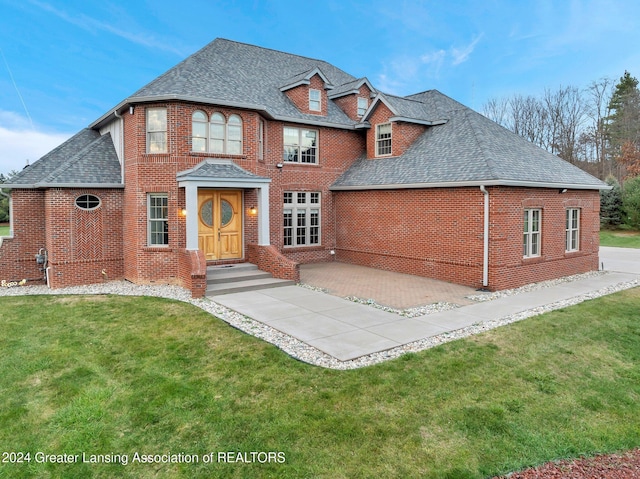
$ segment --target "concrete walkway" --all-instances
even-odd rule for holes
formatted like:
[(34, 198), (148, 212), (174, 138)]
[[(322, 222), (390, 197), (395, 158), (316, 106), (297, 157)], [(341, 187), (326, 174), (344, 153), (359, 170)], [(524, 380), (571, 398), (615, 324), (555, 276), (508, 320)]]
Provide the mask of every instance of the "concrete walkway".
[[(214, 298), (216, 302), (298, 339), (342, 361), (350, 360), (369, 354), (389, 349), (421, 339), (470, 326), (476, 323), (500, 318), (578, 296), (622, 283), (640, 279), (640, 250), (616, 248), (601, 248), (601, 262), (610, 273), (481, 303), (468, 304), (455, 309), (409, 319), (396, 314), (346, 300), (340, 297), (294, 286), (225, 295)], [(415, 281), (421, 282), (425, 278), (418, 278), (408, 275), (398, 275), (390, 288), (385, 281), (380, 281), (380, 291), (368, 289), (363, 295), (355, 291), (353, 295), (378, 301), (377, 294), (381, 297), (413, 287)], [(368, 277), (373, 278), (384, 273), (374, 269), (364, 268)], [(332, 263), (328, 265), (338, 265), (343, 274), (347, 274), (350, 265)], [(422, 295), (432, 298), (431, 292), (423, 291)], [(442, 300), (435, 298), (421, 304)], [(358, 276), (363, 272), (350, 273)], [(336, 283), (343, 281), (336, 277)]]

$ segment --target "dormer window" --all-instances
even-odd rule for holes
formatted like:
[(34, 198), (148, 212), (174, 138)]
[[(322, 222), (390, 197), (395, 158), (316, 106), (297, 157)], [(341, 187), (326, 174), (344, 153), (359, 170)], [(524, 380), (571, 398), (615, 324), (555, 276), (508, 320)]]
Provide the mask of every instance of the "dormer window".
[(315, 89), (310, 89), (309, 92), (309, 110), (312, 111), (321, 111), (321, 100), (320, 91)]
[(369, 102), (367, 98), (362, 97), (358, 97), (357, 100), (357, 116), (359, 117), (363, 117), (369, 105)]
[(392, 151), (392, 140), (391, 136), (392, 132), (391, 123), (384, 123), (376, 126), (376, 156), (387, 156), (391, 155)]

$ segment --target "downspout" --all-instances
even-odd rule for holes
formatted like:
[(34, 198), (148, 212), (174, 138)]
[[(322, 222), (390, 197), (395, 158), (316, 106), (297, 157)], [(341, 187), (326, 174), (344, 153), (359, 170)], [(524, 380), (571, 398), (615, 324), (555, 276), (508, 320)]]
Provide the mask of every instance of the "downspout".
[(484, 196), (484, 231), (483, 236), (484, 240), (483, 251), (483, 278), (482, 283), (483, 287), (488, 287), (489, 254), (489, 193), (483, 184), (482, 186), (481, 184), (480, 189)]
[(121, 180), (124, 184), (124, 121), (122, 115), (120, 115), (117, 110), (114, 110), (114, 115), (119, 121), (119, 130), (120, 128), (118, 143), (118, 154), (119, 152), (118, 158), (121, 164)]

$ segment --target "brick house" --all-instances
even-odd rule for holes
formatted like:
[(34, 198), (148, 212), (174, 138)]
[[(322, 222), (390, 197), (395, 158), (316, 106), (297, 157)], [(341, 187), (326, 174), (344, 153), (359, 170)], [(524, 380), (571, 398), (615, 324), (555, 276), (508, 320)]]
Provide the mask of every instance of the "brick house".
[(122, 278), (138, 283), (176, 283), (190, 289), (195, 297), (205, 294), (207, 265), (249, 261), (280, 278), (299, 280), (299, 263), (338, 260), (495, 290), (598, 269), (599, 191), (605, 184), (435, 90), (402, 97), (381, 93), (365, 78), (355, 78), (326, 62), (218, 38), (138, 91), (12, 179), (12, 232), (0, 245), (0, 281), (43, 278), (36, 254), (46, 261), (46, 279), (52, 288)]

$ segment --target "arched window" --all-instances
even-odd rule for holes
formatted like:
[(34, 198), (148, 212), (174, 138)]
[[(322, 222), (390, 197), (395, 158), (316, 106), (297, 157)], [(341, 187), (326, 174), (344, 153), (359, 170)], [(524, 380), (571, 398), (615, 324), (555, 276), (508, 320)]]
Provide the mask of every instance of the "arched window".
[(219, 113), (215, 113), (211, 116), (210, 129), (210, 152), (217, 153), (225, 153), (225, 130), (226, 128), (225, 119), (223, 115)]
[(207, 131), (208, 127), (207, 116), (204, 112), (198, 110), (193, 113), (192, 118), (192, 151), (197, 152), (207, 152), (207, 144), (208, 136)]
[(227, 128), (227, 153), (231, 154), (235, 154), (239, 155), (242, 154), (242, 122), (241, 118), (237, 115), (234, 114), (229, 117)]
[(192, 151), (197, 152), (205, 152), (235, 155), (241, 155), (243, 151), (243, 128), (241, 116), (235, 114), (230, 115), (228, 121), (222, 113), (218, 112), (213, 113), (209, 120), (206, 113), (200, 110), (196, 110), (192, 115)]

